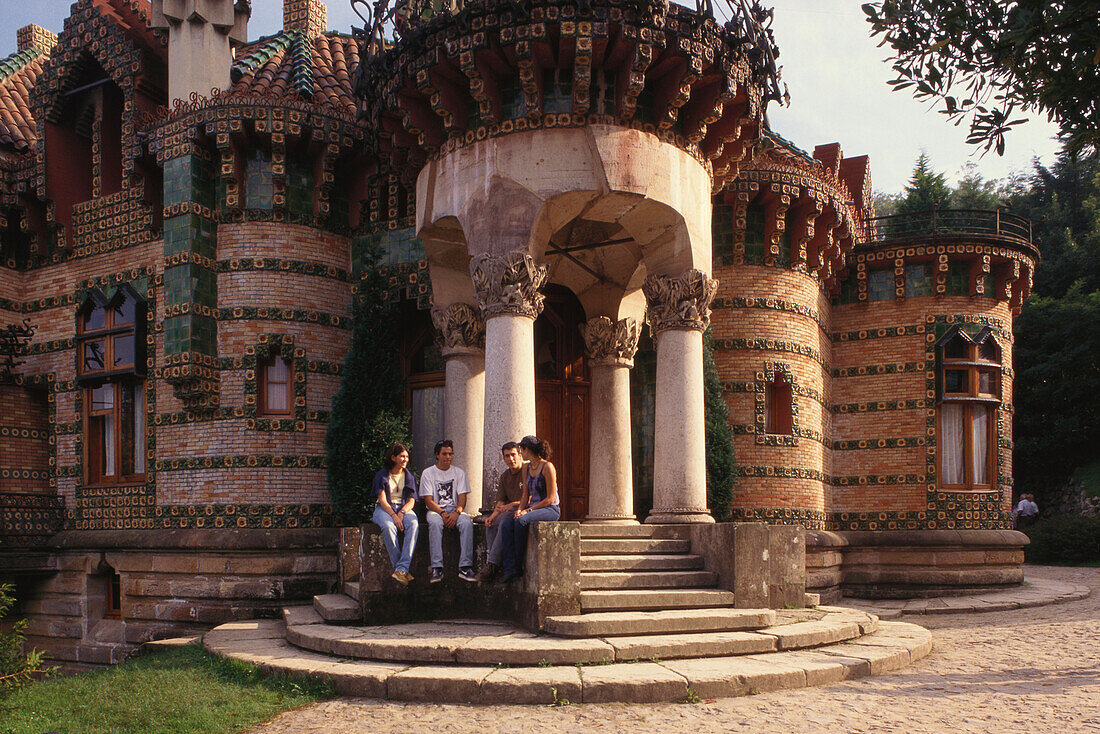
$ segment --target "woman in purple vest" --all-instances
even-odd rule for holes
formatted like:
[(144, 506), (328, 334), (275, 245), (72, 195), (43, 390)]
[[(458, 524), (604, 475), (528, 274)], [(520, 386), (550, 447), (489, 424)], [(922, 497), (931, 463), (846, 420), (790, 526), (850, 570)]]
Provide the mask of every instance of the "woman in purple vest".
[(529, 527), (530, 523), (540, 521), (557, 521), (560, 517), (560, 511), (555, 466), (549, 461), (552, 451), (549, 442), (530, 435), (522, 439), (519, 445), (525, 464), (523, 471), (524, 491), (517, 510), (513, 516), (505, 518), (501, 528), (503, 575), (499, 583), (507, 583), (521, 576), (524, 572)]
[[(407, 586), (413, 578), (409, 571), (418, 533), (418, 519), (414, 511), (417, 489), (415, 477), (406, 467), (409, 460), (409, 449), (401, 443), (394, 443), (387, 452), (384, 468), (375, 475), (372, 487), (372, 496), (377, 500), (372, 520), (380, 527), (383, 541), (394, 569), (392, 578), (402, 586)], [(398, 547), (398, 533), (403, 533), (403, 545)]]

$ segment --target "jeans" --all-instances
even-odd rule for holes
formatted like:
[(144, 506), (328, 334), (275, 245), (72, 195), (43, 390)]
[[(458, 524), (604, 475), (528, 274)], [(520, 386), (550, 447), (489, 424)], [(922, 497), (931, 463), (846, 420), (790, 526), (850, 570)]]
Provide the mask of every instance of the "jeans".
[[(429, 533), (430, 564), (432, 568), (443, 568), (442, 538), (444, 523), (442, 516), (438, 513), (428, 510), (427, 517)], [(459, 515), (456, 527), (460, 536), (460, 568), (473, 567), (473, 523), (469, 515), (464, 513)]]
[(373, 522), (382, 530), (381, 536), (395, 571), (409, 572), (418, 534), (418, 518), (414, 512), (408, 512), (403, 515), (404, 535), (402, 548), (398, 549), (397, 540), (399, 531), (393, 518), (380, 506), (376, 506), (373, 516)]
[(529, 526), (532, 522), (547, 521), (557, 521), (560, 517), (560, 508), (556, 506), (550, 506), (527, 512), (517, 520), (513, 515), (506, 517), (501, 529), (502, 541), (503, 573), (507, 576), (522, 574), (526, 556)]
[(511, 509), (502, 513), (494, 520), (492, 525), (486, 528), (486, 538), (488, 550), (487, 561), (498, 566), (501, 566), (502, 550), (502, 544), (503, 534), (501, 529), (505, 521), (513, 518), (515, 510)]

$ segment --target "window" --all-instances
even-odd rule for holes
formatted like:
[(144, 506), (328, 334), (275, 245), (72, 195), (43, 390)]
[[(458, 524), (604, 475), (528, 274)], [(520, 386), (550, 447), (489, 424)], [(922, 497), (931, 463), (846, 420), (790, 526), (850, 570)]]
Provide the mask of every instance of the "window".
[(945, 287), (946, 295), (951, 295), (966, 296), (970, 295), (969, 283), (970, 281), (970, 263), (966, 262), (952, 262), (949, 266)]
[(713, 253), (718, 256), (732, 254), (733, 226), (733, 207), (728, 205), (716, 204), (713, 209), (712, 224), (712, 240)]
[(121, 580), (119, 575), (116, 571), (111, 571), (105, 580), (106, 584), (105, 605), (104, 618), (115, 619), (121, 619)]
[(500, 79), (501, 103), (501, 116), (503, 120), (514, 119), (525, 116), (527, 112), (525, 95), (518, 75), (509, 75)]
[(905, 265), (905, 297), (920, 297), (933, 295), (932, 263), (916, 263)]
[(938, 416), (940, 456), (940, 487), (959, 489), (992, 489), (994, 482), (994, 468), (996, 464), (995, 435), (995, 410), (1001, 402), (1001, 349), (989, 329), (985, 328), (973, 337), (957, 326), (946, 333), (937, 344), (939, 400)]
[(572, 80), (573, 71), (571, 67), (562, 69), (546, 69), (543, 73), (543, 114), (560, 113), (572, 113)]
[(610, 116), (616, 116), (616, 102), (615, 71), (606, 69), (593, 70), (591, 83), (592, 87), (592, 103), (591, 110), (594, 114)]
[(869, 270), (867, 280), (868, 300), (873, 301), (889, 300), (896, 298), (896, 289), (894, 271), (892, 267)]
[(746, 223), (744, 245), (745, 259), (751, 264), (762, 264), (765, 251), (765, 210), (760, 204), (749, 205), (746, 211)]
[(275, 416), (290, 415), (293, 408), (293, 367), (291, 362), (278, 355), (274, 355), (258, 363), (259, 381), (259, 414), (267, 416)]
[(129, 288), (120, 288), (113, 298), (108, 301), (98, 292), (92, 294), (78, 313), (77, 375), (82, 378), (110, 376), (120, 374), (141, 373), (144, 366), (144, 304)]
[(146, 470), (146, 437), (145, 400), (143, 382), (138, 379), (106, 383), (85, 389), (85, 471), (87, 484), (131, 483), (143, 481)]
[(793, 428), (793, 401), (792, 386), (781, 377), (777, 375), (773, 381), (765, 385), (765, 433), (776, 435), (791, 435)]
[(274, 170), (270, 155), (266, 150), (254, 149), (246, 161), (245, 196), (245, 208), (250, 209), (269, 210), (273, 208), (274, 202)]

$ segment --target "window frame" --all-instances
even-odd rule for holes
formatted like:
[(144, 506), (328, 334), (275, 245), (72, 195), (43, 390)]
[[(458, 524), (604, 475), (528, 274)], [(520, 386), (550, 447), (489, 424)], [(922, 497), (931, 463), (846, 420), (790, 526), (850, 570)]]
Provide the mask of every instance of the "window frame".
[[(276, 351), (261, 359), (257, 359), (257, 417), (274, 418), (281, 418), (292, 417), (294, 413), (294, 389), (295, 373), (294, 360), (286, 358)], [(273, 366), (277, 359), (282, 360), (286, 367), (286, 380), (285, 385), (286, 397), (284, 410), (277, 410), (269, 407), (267, 396), (269, 382), (268, 369)]]
[[(109, 380), (85, 387), (82, 414), (85, 438), (83, 445), (84, 486), (124, 486), (146, 483), (148, 474), (147, 431), (148, 402), (146, 396), (144, 380)], [(144, 453), (144, 471), (140, 473), (123, 474), (123, 426), (121, 412), (123, 389), (134, 389), (136, 399), (140, 395), (142, 420), (140, 424), (141, 436), (135, 436), (134, 460), (140, 451)], [(106, 429), (97, 443), (91, 420), (101, 417), (106, 418), (113, 426), (115, 463), (112, 474), (105, 474), (102, 466), (97, 474), (92, 470), (99, 463), (93, 457), (97, 447), (106, 442)], [(94, 410), (92, 404), (92, 391), (103, 387), (110, 387), (113, 391), (112, 408)]]
[[(97, 292), (89, 296), (77, 312), (76, 327), (76, 373), (78, 380), (99, 380), (124, 375), (144, 375), (145, 301), (129, 288), (119, 288), (117, 293), (109, 300)], [(103, 341), (103, 367), (99, 369), (85, 369), (85, 344)], [(117, 342), (128, 336), (132, 338), (132, 362), (117, 366), (113, 364)], [(133, 321), (116, 324), (116, 308), (121, 303), (120, 299), (131, 299), (134, 304)], [(103, 326), (92, 330), (86, 327), (87, 316), (94, 310), (103, 310)]]
[[(996, 422), (997, 412), (1002, 402), (1003, 378), (1003, 349), (987, 326), (976, 337), (972, 337), (959, 327), (954, 327), (938, 340), (936, 346), (937, 368), (936, 408), (937, 456), (937, 476), (940, 489), (947, 491), (991, 492), (998, 489), (997, 475), (998, 453)], [(943, 480), (946, 442), (944, 435), (944, 406), (949, 404), (961, 405), (963, 409), (962, 458), (964, 482), (949, 484)], [(977, 409), (987, 409), (989, 413), (986, 439), (988, 448), (986, 472), (989, 482), (977, 483), (972, 475), (975, 448), (972, 429)], [(964, 392), (947, 392), (947, 372), (949, 371), (965, 371), (967, 388)], [(994, 374), (995, 387), (993, 391), (984, 393), (980, 391), (980, 376), (983, 372)], [(947, 357), (947, 347), (959, 339), (965, 344), (966, 354), (962, 357)], [(983, 359), (980, 354), (982, 346), (991, 340), (996, 348), (996, 359)]]
[[(765, 383), (764, 412), (764, 427), (765, 435), (788, 436), (793, 435), (794, 423), (794, 393), (793, 384), (781, 374), (777, 373), (772, 380)], [(785, 395), (786, 401), (781, 401)]]

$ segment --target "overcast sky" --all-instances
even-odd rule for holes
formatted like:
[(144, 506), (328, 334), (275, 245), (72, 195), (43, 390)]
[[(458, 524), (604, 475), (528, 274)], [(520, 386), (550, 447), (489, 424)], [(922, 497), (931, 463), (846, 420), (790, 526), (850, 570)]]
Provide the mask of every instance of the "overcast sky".
[[(790, 108), (771, 107), (769, 115), (774, 130), (811, 153), (817, 144), (839, 142), (846, 156), (869, 155), (874, 189), (891, 194), (902, 189), (922, 148), (928, 152), (934, 168), (955, 181), (968, 161), (974, 161), (985, 178), (1001, 178), (1013, 171), (1029, 171), (1035, 155), (1048, 165), (1056, 154), (1055, 126), (1038, 117), (1009, 135), (1004, 158), (991, 154), (979, 158), (972, 146), (965, 145), (966, 127), (953, 127), (944, 116), (913, 100), (907, 92), (892, 93), (885, 83), (891, 78), (890, 69), (882, 60), (887, 54), (870, 39), (858, 0), (775, 0), (774, 32), (781, 51), (780, 61), (791, 96)], [(0, 58), (16, 50), (15, 29), (32, 22), (59, 33), (70, 4), (64, 0), (4, 0), (4, 12), (0, 19)], [(281, 0), (253, 0), (253, 14), (249, 26), (250, 39), (273, 33), (282, 27)], [(347, 32), (351, 26), (361, 24), (347, 0), (327, 0), (329, 28)]]

